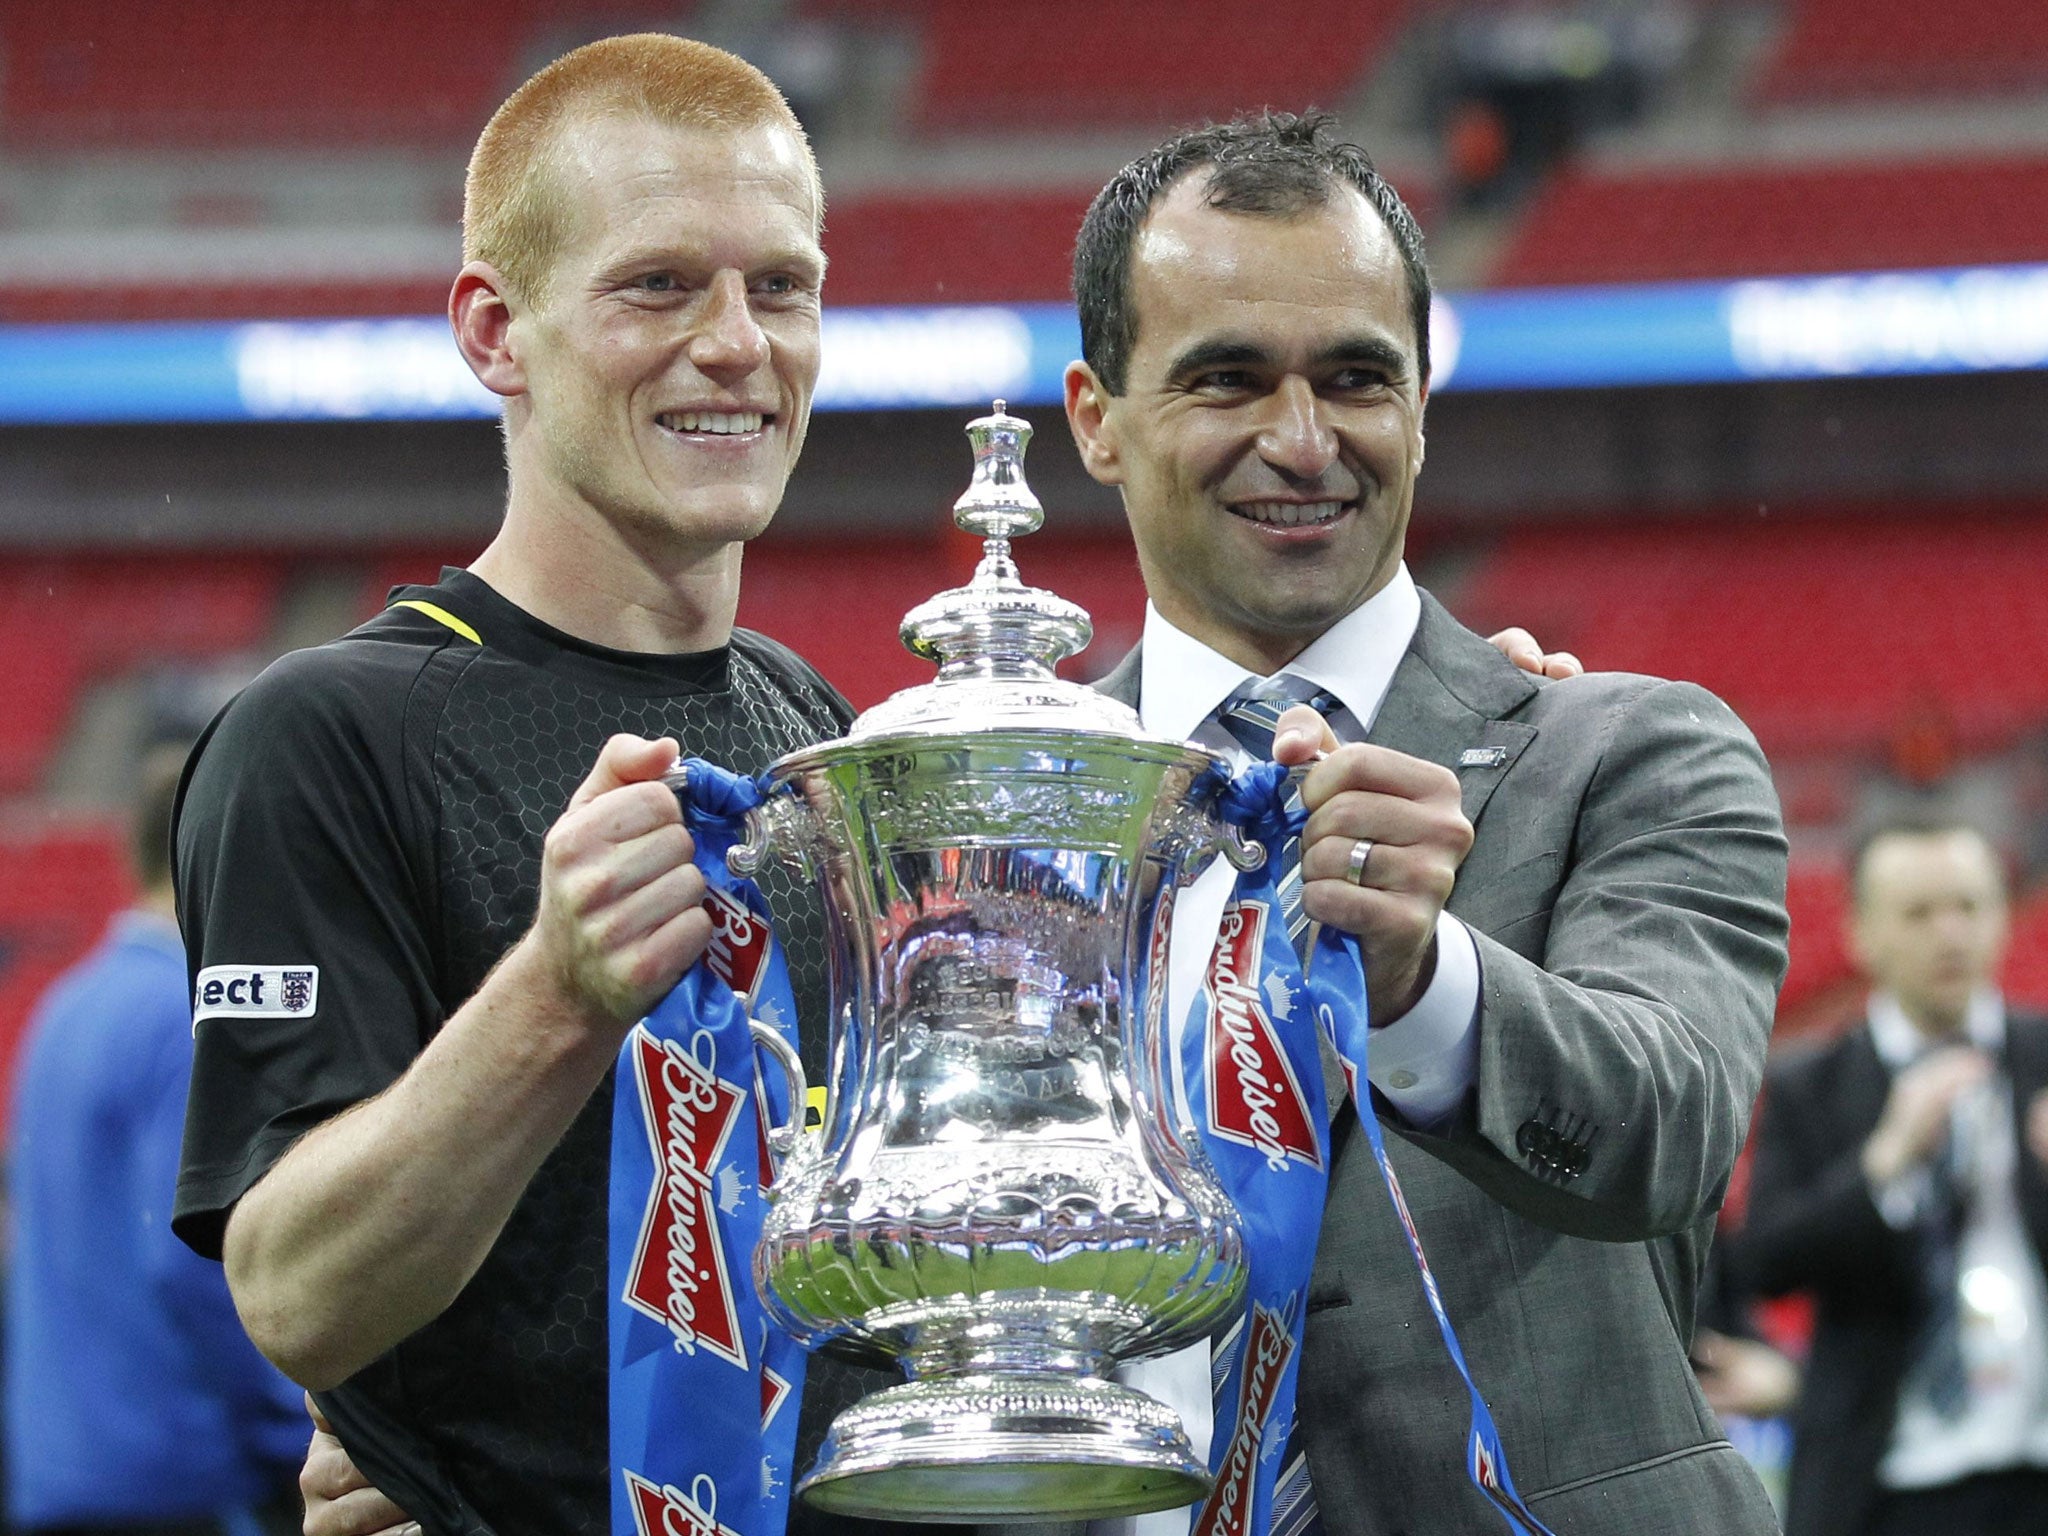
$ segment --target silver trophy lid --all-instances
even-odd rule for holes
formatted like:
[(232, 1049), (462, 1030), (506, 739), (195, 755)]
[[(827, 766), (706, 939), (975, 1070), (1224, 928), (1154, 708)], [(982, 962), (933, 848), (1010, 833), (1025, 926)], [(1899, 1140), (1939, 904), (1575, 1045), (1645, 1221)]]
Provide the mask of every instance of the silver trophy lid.
[(1092, 636), (1091, 620), (1080, 606), (1022, 582), (1011, 552), (1011, 538), (1038, 530), (1044, 513), (1025, 480), (1023, 459), (1033, 428), (996, 400), (993, 413), (967, 424), (975, 459), (972, 483), (953, 508), (957, 526), (984, 539), (984, 554), (969, 584), (933, 596), (907, 613), (899, 631), (907, 649), (940, 665), (935, 681), (897, 693), (857, 718), (847, 741), (905, 734), (932, 734), (1017, 728), (1074, 730), (1150, 739), (1133, 709), (1093, 689), (1057, 678), (1056, 663), (1086, 647)]

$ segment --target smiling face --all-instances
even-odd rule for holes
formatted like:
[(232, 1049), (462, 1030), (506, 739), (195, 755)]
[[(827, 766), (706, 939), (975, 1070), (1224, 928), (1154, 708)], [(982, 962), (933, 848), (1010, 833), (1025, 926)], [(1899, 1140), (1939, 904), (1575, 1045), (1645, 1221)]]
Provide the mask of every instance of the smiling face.
[(802, 446), (819, 365), (820, 290), (825, 262), (817, 238), (818, 208), (808, 157), (791, 131), (771, 123), (730, 132), (666, 126), (641, 117), (610, 115), (565, 128), (554, 170), (566, 205), (566, 233), (538, 301), (514, 308), (510, 339), (526, 387), (507, 407), (514, 492), (572, 517), (594, 513), (631, 541), (709, 546), (749, 539), (767, 527)]
[(1073, 365), (1068, 380), (1069, 417), (1090, 473), (1122, 492), (1149, 594), (1167, 620), (1261, 674), (1271, 672), (1386, 584), (1399, 564), (1423, 447), (1423, 400), (1406, 277), (1398, 248), (1374, 209), (1354, 188), (1334, 187), (1325, 203), (1283, 217), (1219, 211), (1202, 205), (1206, 172), (1172, 186), (1137, 233), (1130, 289), (1137, 327), (1123, 394), (1111, 395), (1084, 364)]

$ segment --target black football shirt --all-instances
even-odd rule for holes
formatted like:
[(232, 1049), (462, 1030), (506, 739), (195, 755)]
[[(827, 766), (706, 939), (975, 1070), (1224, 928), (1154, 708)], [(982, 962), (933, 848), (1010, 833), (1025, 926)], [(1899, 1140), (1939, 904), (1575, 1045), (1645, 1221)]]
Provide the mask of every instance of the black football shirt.
[[(391, 1084), (531, 923), (544, 836), (615, 731), (679, 738), (685, 752), (751, 773), (792, 749), (844, 733), (847, 705), (813, 669), (785, 648), (743, 629), (718, 650), (675, 657), (624, 653), (580, 641), (529, 617), (468, 572), (446, 571), (436, 586), (398, 589), (384, 614), (336, 642), (283, 657), (212, 723), (187, 772), (176, 833), (179, 907), (195, 977), (195, 1063), (174, 1229), (198, 1250), (217, 1257), (228, 1211), (301, 1134)], [(362, 1471), (437, 1536), (599, 1536), (608, 1529), (605, 1330), (606, 1208), (612, 1091), (609, 1076), (538, 1171), (480, 1270), (445, 1313), (320, 1400)], [(789, 959), (812, 1081), (822, 1081), (827, 962), (816, 895), (774, 867), (762, 879)], [(859, 1389), (852, 1381), (805, 1397), (810, 1441), (828, 1408)]]

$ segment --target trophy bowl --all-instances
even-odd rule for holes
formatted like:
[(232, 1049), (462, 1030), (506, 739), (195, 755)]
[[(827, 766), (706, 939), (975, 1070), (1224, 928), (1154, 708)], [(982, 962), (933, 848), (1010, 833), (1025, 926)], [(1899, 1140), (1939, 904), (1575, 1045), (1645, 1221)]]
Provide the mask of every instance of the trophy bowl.
[(1212, 1483), (1173, 1410), (1111, 1377), (1119, 1363), (1168, 1352), (1204, 1336), (1241, 1303), (1245, 1270), (1237, 1216), (1174, 1110), (1163, 957), (1175, 892), (1210, 853), (1258, 860), (1215, 815), (1221, 761), (1202, 748), (1146, 734), (1127, 706), (1055, 676), (1054, 664), (1089, 638), (1082, 610), (1018, 580), (1008, 541), (1040, 518), (1020, 471), (1028, 424), (997, 412), (970, 425), (977, 471), (955, 515), (987, 543), (973, 583), (924, 603), (904, 619), (905, 644), (940, 663), (938, 678), (867, 711), (844, 737), (781, 759), (735, 868), (777, 855), (821, 885), (832, 948), (832, 1038), (824, 1123), (786, 1157), (753, 1264), (758, 1291), (775, 1319), (808, 1348), (839, 1342), (899, 1360), (908, 1379), (841, 1412), (800, 1492), (827, 1511), (905, 1520), (1082, 1519), (1187, 1505)]

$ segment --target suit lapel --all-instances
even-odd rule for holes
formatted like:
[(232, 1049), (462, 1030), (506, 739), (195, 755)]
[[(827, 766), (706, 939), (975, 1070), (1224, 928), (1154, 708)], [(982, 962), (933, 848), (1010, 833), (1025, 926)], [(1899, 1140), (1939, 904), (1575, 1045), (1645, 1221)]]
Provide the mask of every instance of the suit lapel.
[(2048, 1272), (2048, 1174), (2028, 1148), (2027, 1127), (2029, 1104), (2036, 1094), (2048, 1089), (2048, 1020), (2008, 1012), (2007, 1021), (2006, 1066), (2013, 1092), (2017, 1157), (2017, 1187), (2022, 1216), (2044, 1269)]
[(1889, 1094), (1892, 1075), (1878, 1053), (1867, 1020), (1844, 1038), (1833, 1095), (1840, 1108), (1842, 1134), (1859, 1143), (1875, 1128)]
[(1536, 690), (1536, 684), (1509, 663), (1491, 645), (1462, 627), (1425, 591), (1416, 637), (1397, 669), (1367, 739), (1372, 743), (1451, 768), (1460, 778), (1464, 815), (1476, 826), (1496, 787), (1538, 732), (1534, 727), (1500, 717), (1521, 706)]

